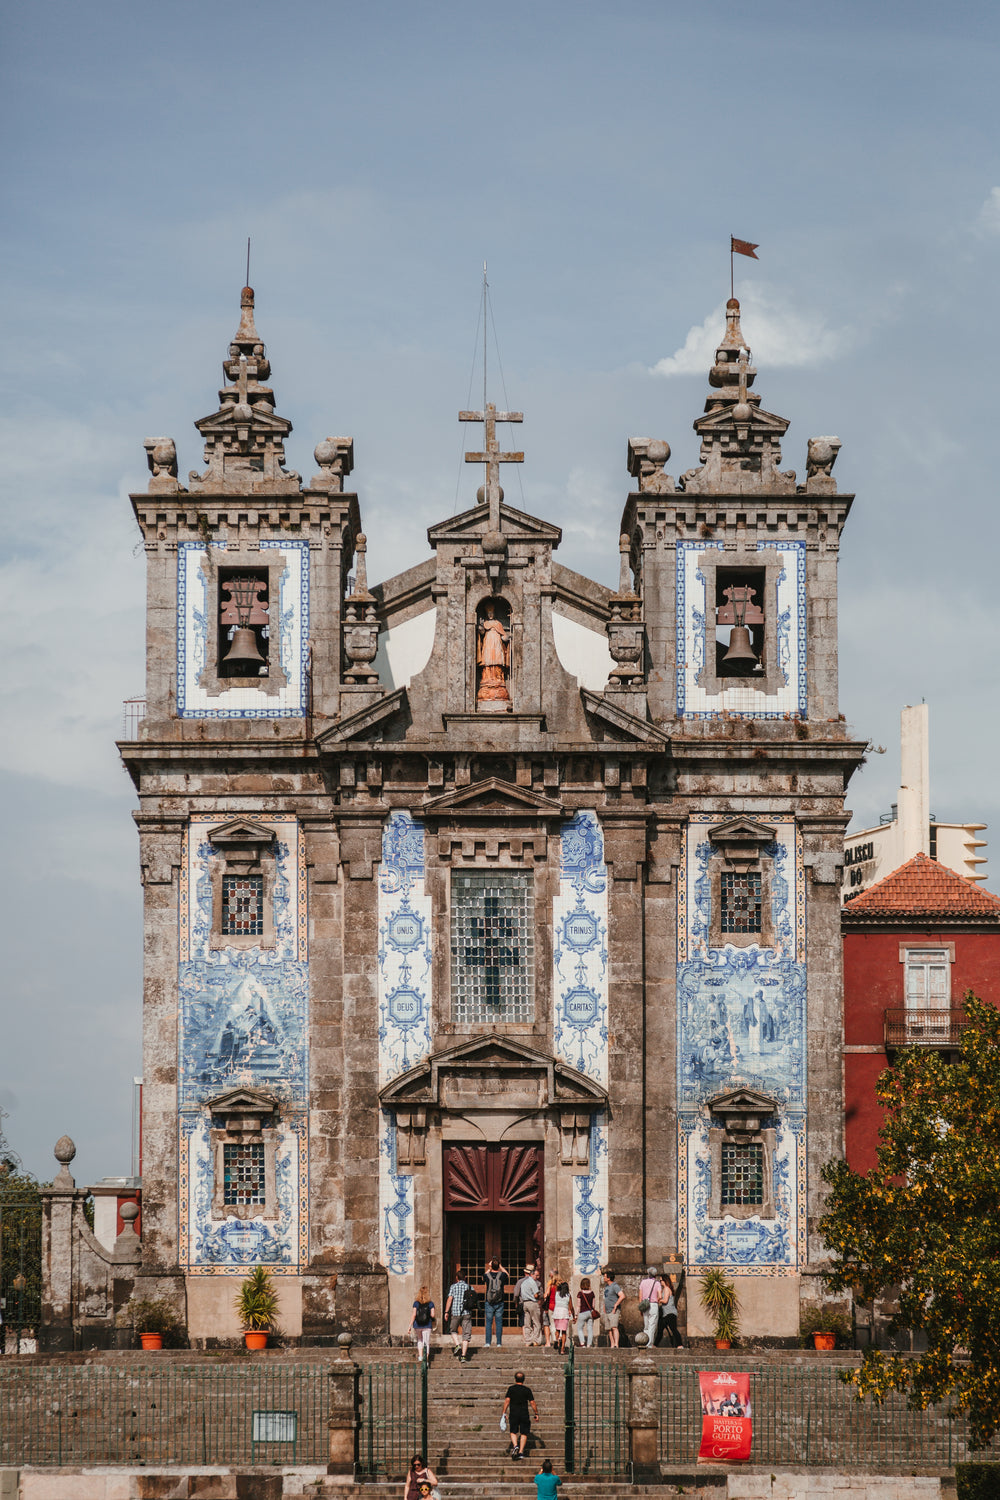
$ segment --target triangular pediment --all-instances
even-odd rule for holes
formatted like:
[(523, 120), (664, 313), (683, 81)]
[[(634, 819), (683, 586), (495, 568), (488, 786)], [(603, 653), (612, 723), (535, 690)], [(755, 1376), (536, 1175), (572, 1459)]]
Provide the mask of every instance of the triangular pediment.
[(246, 1088), (237, 1088), (213, 1097), (205, 1102), (205, 1107), (215, 1114), (229, 1115), (238, 1114), (262, 1116), (272, 1114), (279, 1108), (278, 1100), (273, 1096), (263, 1091)]
[(250, 846), (273, 843), (276, 837), (275, 830), (247, 819), (234, 819), (209, 830), (207, 837), (212, 844), (228, 847), (244, 845)]
[(432, 817), (458, 812), (466, 816), (480, 815), (494, 817), (501, 811), (507, 816), (562, 817), (564, 809), (561, 802), (496, 777), (489, 777), (461, 789), (428, 799), (423, 804), (423, 813)]
[(281, 437), (287, 436), (293, 430), (290, 421), (275, 415), (268, 405), (260, 403), (250, 408), (251, 415), (247, 417), (236, 415), (236, 407), (230, 404), (195, 422), (196, 429), (204, 436), (235, 429), (251, 427), (258, 431)]
[[(428, 539), (432, 546), (445, 542), (477, 541), (489, 528), (489, 507), (483, 503), (457, 516), (436, 524), (428, 529)], [(561, 528), (501, 503), (501, 528), (508, 541), (525, 540), (548, 542), (552, 547), (558, 546), (562, 535)]]
[(669, 743), (669, 737), (650, 722), (642, 719), (622, 708), (604, 695), (581, 687), (581, 697), (586, 711), (615, 730), (618, 737), (626, 742), (630, 740), (646, 746), (651, 749), (661, 749)]
[(349, 740), (370, 738), (372, 731), (378, 730), (398, 714), (405, 710), (407, 703), (407, 692), (404, 686), (380, 697), (376, 702), (343, 717), (317, 736), (316, 743), (322, 749), (330, 749)]
[(392, 1108), (411, 1106), (440, 1105), (442, 1081), (451, 1076), (460, 1075), (468, 1078), (505, 1076), (526, 1079), (533, 1078), (544, 1083), (542, 1107), (555, 1106), (580, 1110), (604, 1110), (609, 1105), (606, 1091), (583, 1074), (552, 1056), (537, 1051), (509, 1037), (492, 1033), (467, 1040), (434, 1053), (384, 1087), (379, 1095), (383, 1107)]
[(708, 837), (713, 842), (731, 842), (770, 843), (776, 838), (776, 828), (746, 817), (737, 817), (708, 829)]
[[(779, 438), (785, 434), (790, 424), (789, 420), (760, 408), (751, 408), (751, 416), (747, 422), (739, 424), (768, 434)], [(703, 416), (694, 422), (694, 430), (701, 435), (731, 430), (738, 424), (733, 420), (732, 407), (728, 405)]]
[(712, 1113), (723, 1114), (753, 1114), (770, 1115), (776, 1110), (777, 1106), (774, 1098), (750, 1087), (737, 1087), (714, 1096), (705, 1102)]

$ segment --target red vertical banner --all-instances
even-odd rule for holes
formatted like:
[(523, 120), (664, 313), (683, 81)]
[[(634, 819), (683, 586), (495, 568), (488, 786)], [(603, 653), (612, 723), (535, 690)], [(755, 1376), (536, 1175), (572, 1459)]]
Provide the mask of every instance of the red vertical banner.
[(702, 1436), (698, 1456), (698, 1463), (731, 1463), (748, 1461), (751, 1455), (752, 1435), (752, 1411), (749, 1373), (720, 1372), (699, 1372), (702, 1413)]

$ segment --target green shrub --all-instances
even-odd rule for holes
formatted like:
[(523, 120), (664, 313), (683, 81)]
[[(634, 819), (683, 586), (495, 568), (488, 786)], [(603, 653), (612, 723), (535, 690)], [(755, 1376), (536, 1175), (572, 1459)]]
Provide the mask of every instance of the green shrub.
[(126, 1309), (126, 1315), (130, 1315), (135, 1333), (156, 1332), (163, 1334), (164, 1346), (168, 1348), (184, 1348), (186, 1343), (184, 1326), (169, 1302), (163, 1299), (140, 1298), (131, 1300)]
[(836, 1348), (850, 1348), (853, 1344), (853, 1326), (849, 1316), (841, 1312), (837, 1312), (827, 1308), (808, 1307), (801, 1313), (800, 1324), (799, 1344), (804, 1347), (812, 1347), (813, 1342), (812, 1335), (816, 1332), (830, 1332), (836, 1335)]
[(960, 1463), (956, 1467), (956, 1483), (958, 1500), (996, 1500), (1000, 1495), (1000, 1463), (970, 1463)]

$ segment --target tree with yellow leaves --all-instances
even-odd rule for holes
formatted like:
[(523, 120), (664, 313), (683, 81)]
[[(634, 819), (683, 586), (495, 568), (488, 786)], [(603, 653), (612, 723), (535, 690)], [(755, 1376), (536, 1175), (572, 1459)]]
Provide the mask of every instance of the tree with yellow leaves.
[(891, 1390), (908, 1392), (910, 1405), (920, 1409), (952, 1397), (956, 1408), (968, 1413), (972, 1446), (985, 1447), (1000, 1426), (1000, 1012), (967, 992), (966, 1017), (960, 1056), (952, 1063), (932, 1049), (909, 1048), (878, 1078), (877, 1095), (885, 1113), (875, 1169), (860, 1176), (843, 1161), (827, 1164), (822, 1175), (831, 1192), (820, 1228), (834, 1259), (826, 1280), (833, 1291), (851, 1289), (867, 1302), (894, 1288), (899, 1306), (890, 1328), (923, 1329), (928, 1340), (926, 1354), (904, 1358), (866, 1349), (860, 1368), (844, 1374), (862, 1396), (880, 1401)]

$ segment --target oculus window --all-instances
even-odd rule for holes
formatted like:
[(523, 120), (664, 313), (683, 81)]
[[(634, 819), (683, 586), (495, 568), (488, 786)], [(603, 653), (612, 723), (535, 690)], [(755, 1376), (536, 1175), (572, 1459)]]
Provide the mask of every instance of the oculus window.
[(530, 1022), (534, 1015), (534, 920), (533, 875), (527, 872), (503, 870), (477, 871), (453, 871), (451, 893), (451, 980), (453, 1021), (461, 1023)]

